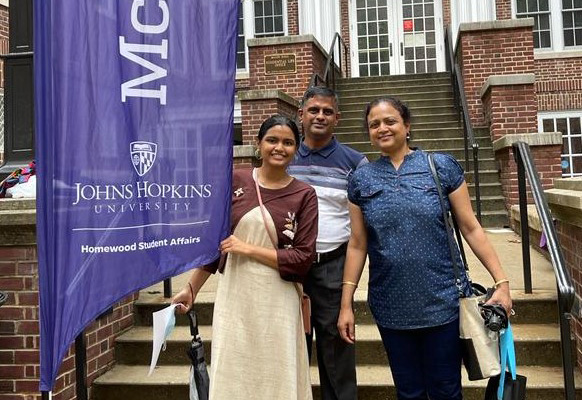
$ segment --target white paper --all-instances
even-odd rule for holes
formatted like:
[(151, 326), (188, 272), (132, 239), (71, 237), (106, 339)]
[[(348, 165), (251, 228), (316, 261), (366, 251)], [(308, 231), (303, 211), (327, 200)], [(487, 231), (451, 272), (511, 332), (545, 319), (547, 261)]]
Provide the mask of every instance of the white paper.
[(160, 352), (163, 347), (165, 350), (165, 344), (166, 340), (174, 328), (175, 324), (175, 316), (174, 311), (177, 305), (178, 304), (172, 304), (172, 305), (153, 313), (153, 342), (151, 362), (148, 376), (150, 376), (153, 372), (158, 360)]

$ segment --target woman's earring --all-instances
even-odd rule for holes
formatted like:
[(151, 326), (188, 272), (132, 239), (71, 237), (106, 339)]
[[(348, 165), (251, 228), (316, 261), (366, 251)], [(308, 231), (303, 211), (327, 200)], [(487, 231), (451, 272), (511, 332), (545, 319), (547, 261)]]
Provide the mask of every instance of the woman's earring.
[(261, 160), (262, 158), (260, 153), (260, 149), (258, 148), (256, 148), (254, 153), (255, 157), (257, 160)]
[(406, 140), (409, 141), (410, 141), (411, 135), (410, 137), (410, 132), (407, 132)]

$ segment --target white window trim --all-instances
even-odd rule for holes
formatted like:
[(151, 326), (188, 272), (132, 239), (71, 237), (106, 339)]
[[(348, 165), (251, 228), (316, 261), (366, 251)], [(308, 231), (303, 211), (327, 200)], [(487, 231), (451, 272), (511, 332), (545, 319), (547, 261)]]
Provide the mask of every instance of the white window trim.
[[(237, 78), (242, 79), (245, 77), (245, 72), (248, 79), (249, 63), (248, 46), (246, 46), (246, 41), (255, 37), (254, 22), (254, 0), (241, 0), (243, 13), (244, 27), (243, 29), (245, 38), (245, 68), (237, 68)], [(288, 9), (287, 0), (282, 0), (283, 20), (283, 24), (284, 36), (288, 36)]]
[[(562, 8), (561, 1), (555, 1), (549, 0), (550, 10), (550, 31), (552, 46), (548, 48), (533, 49), (536, 54), (550, 53), (565, 52), (565, 53), (572, 52), (578, 52), (582, 50), (582, 45), (569, 47), (564, 47), (564, 33), (562, 15)], [(511, 8), (512, 18), (516, 20), (516, 4), (517, 0), (511, 0)]]
[[(543, 134), (543, 118), (548, 119), (569, 118), (582, 118), (582, 110), (569, 110), (565, 111), (559, 110), (561, 111), (550, 111), (538, 112), (538, 132)], [(570, 174), (565, 174), (562, 176), (570, 177)], [(579, 174), (574, 176), (580, 176)]]

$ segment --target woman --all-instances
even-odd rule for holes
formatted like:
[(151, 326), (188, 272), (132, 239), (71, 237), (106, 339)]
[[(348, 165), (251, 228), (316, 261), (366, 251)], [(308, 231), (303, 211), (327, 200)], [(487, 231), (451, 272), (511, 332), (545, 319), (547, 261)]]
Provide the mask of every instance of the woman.
[[(287, 174), (286, 168), (293, 159), (299, 142), (299, 132), (295, 122), (283, 116), (273, 116), (264, 121), (259, 130), (257, 147), (262, 166), (253, 170), (235, 170), (233, 175), (232, 220), (232, 235), (220, 242), (220, 251), (228, 257), (219, 277), (213, 317), (210, 400), (254, 399), (312, 399), (306, 344), (300, 306), (301, 284), (314, 260), (317, 231), (317, 201), (315, 191), (308, 185), (296, 180)], [(174, 297), (173, 303), (179, 303), (178, 312), (187, 312), (201, 287), (211, 274), (218, 269), (218, 261), (211, 265), (194, 270), (186, 287)], [(255, 180), (258, 182), (264, 213), (260, 209)]]
[[(396, 98), (385, 97), (371, 101), (365, 112), (365, 125), (371, 141), (382, 153), (381, 158), (356, 170), (348, 186), (348, 194), (353, 235), (349, 242), (344, 272), (344, 282), (338, 328), (343, 339), (351, 343), (355, 341), (353, 305), (353, 295), (362, 272), (367, 252), (369, 256), (369, 305), (376, 321), (388, 356), (399, 399), (461, 399), (461, 358), (458, 315), (459, 311), (458, 294), (446, 231), (435, 182), (430, 172), (426, 152), (408, 147), (410, 127), (410, 113), (407, 107)], [(435, 153), (435, 160), (447, 207), (453, 210), (464, 238), (491, 275), (497, 288), (490, 302), (502, 304), (509, 314), (512, 306), (508, 282), (495, 252), (473, 213), (462, 168), (450, 155)], [(463, 270), (462, 286), (467, 295), (470, 289), (467, 277)], [(457, 265), (462, 265), (457, 251)]]

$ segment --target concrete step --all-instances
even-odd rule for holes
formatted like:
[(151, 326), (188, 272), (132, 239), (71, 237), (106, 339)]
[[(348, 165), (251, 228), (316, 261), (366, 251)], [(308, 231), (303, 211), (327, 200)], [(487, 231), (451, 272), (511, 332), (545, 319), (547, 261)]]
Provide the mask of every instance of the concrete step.
[(482, 227), (487, 228), (505, 228), (509, 227), (509, 220), (508, 213), (504, 210), (497, 211), (482, 211), (481, 215), (482, 215), (481, 223)]
[[(493, 170), (483, 170), (479, 169), (479, 179), (481, 184), (492, 183), (499, 183), (499, 171), (495, 169)], [(465, 170), (465, 178), (467, 183), (470, 184), (474, 182), (473, 175), (474, 177), (474, 172), (471, 170)], [(465, 168), (464, 164), (461, 165)]]
[[(495, 196), (499, 197), (499, 196), (503, 197), (502, 188), (500, 183), (488, 183), (480, 182), (480, 196)], [(475, 194), (475, 185), (472, 183), (468, 183), (468, 188), (471, 198), (474, 198)]]
[(428, 88), (418, 87), (413, 90), (399, 89), (391, 90), (388, 88), (378, 88), (374, 90), (370, 90), (358, 92), (351, 91), (338, 94), (340, 99), (340, 111), (344, 104), (349, 104), (358, 103), (363, 105), (362, 110), (370, 102), (378, 97), (387, 96), (393, 96), (398, 98), (410, 107), (410, 101), (426, 100), (430, 100), (429, 102), (420, 104), (434, 104), (432, 105), (444, 104), (453, 105), (453, 92), (449, 85), (444, 85), (437, 90), (434, 88)]
[(369, 83), (380, 84), (396, 84), (400, 82), (409, 83), (407, 82), (430, 81), (450, 82), (451, 78), (449, 72), (443, 72), (441, 73), (432, 73), (409, 75), (396, 75), (372, 77), (343, 78), (338, 80), (336, 88), (341, 88)]
[[(110, 371), (95, 380), (93, 386), (93, 400), (149, 400), (172, 399), (188, 399), (188, 392), (189, 366), (185, 365), (175, 366), (158, 366), (152, 376), (147, 376), (149, 366), (136, 366), (118, 365)], [(553, 400), (563, 398), (563, 375), (560, 367), (518, 366), (518, 373), (527, 377), (527, 398), (533, 400)], [(386, 400), (395, 398), (394, 386), (389, 367), (385, 365), (366, 365), (357, 367), (358, 399), (363, 400)], [(464, 370), (462, 381), (464, 399), (469, 400), (478, 400), (483, 399), (487, 380), (475, 381), (468, 381)], [(311, 378), (314, 395), (314, 399), (320, 399), (320, 387), (318, 371), (316, 367), (311, 367)], [(582, 375), (577, 370), (575, 374), (576, 388), (576, 398), (582, 398)]]
[[(452, 94), (442, 95), (437, 96), (437, 95), (429, 93), (424, 93), (424, 96), (399, 96), (400, 100), (404, 101), (407, 106), (413, 111), (421, 107), (454, 107), (454, 99)], [(380, 96), (370, 96), (364, 97), (352, 96), (348, 93), (339, 93), (340, 105), (340, 111), (343, 112), (354, 111), (363, 113), (369, 102)]]
[[(512, 290), (515, 314), (512, 318), (513, 324), (558, 324), (558, 318), (556, 293), (548, 290), (534, 290), (534, 294), (527, 294), (520, 290)], [(162, 292), (155, 292), (145, 293), (141, 291), (140, 298), (136, 301), (135, 326), (152, 326), (152, 313), (170, 305), (170, 299), (164, 298)], [(215, 294), (211, 292), (200, 292), (197, 297), (195, 307), (200, 325), (211, 325)], [(375, 323), (367, 304), (368, 291), (359, 287), (354, 296), (354, 311), (357, 319), (356, 323), (361, 325)], [(183, 315), (177, 315), (176, 322), (177, 326), (186, 326), (188, 322), (187, 317)], [(478, 281), (485, 286), (493, 283), (489, 281)]]
[(398, 97), (404, 94), (407, 95), (419, 92), (427, 92), (443, 94), (453, 94), (450, 82), (443, 82), (433, 83), (410, 81), (402, 85), (380, 84), (376, 84), (368, 85), (368, 87), (357, 86), (357, 85), (350, 87), (349, 90), (338, 90), (338, 94), (340, 98), (359, 96), (393, 96)]
[[(521, 325), (517, 324), (513, 327), (518, 365), (561, 366), (559, 329), (557, 324), (533, 324)], [(126, 365), (149, 365), (151, 357), (152, 327), (136, 327), (116, 339), (116, 359), (118, 363)], [(356, 364), (361, 365), (387, 365), (387, 360), (377, 326), (370, 324), (358, 324), (356, 328), (357, 343), (356, 348)], [(161, 353), (157, 365), (173, 365), (188, 364), (188, 358), (186, 354), (191, 338), (188, 326), (177, 326), (166, 342), (166, 350)], [(200, 334), (204, 342), (207, 362), (211, 362), (211, 346), (212, 328), (208, 326), (200, 326)], [(314, 357), (312, 364), (317, 365)]]

